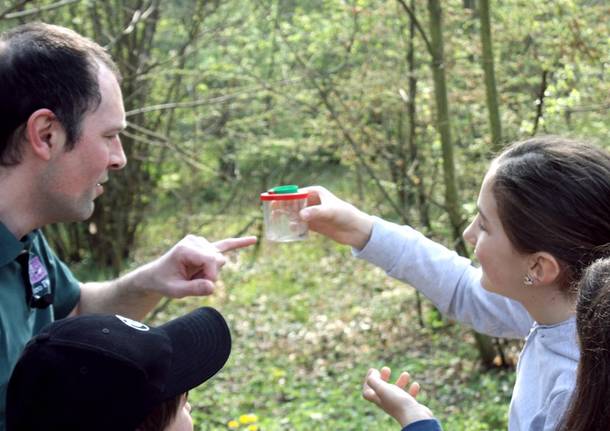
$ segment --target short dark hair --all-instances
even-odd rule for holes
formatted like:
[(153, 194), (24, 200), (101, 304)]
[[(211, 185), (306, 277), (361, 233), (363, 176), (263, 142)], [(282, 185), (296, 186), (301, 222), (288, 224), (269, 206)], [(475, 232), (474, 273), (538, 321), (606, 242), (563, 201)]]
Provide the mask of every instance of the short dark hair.
[(187, 394), (181, 394), (167, 400), (156, 406), (150, 414), (146, 418), (136, 429), (136, 431), (164, 431), (172, 422), (176, 416), (183, 396)]
[(116, 65), (105, 50), (95, 42), (67, 28), (41, 23), (29, 23), (15, 28), (3, 34), (0, 38), (0, 119), (0, 166), (13, 166), (20, 163), (22, 155), (20, 143), (24, 126), (31, 114), (38, 109), (47, 108), (55, 114), (65, 130), (67, 140), (66, 149), (71, 149), (80, 136), (80, 128), (84, 114), (97, 108), (102, 100), (97, 76), (100, 63), (109, 68), (120, 81), (120, 74)]
[(575, 284), (580, 278), (582, 272), (591, 262), (600, 257), (602, 248), (610, 242), (610, 153), (589, 143), (555, 136), (541, 136), (510, 145), (494, 162), (493, 191), (497, 203), (499, 217), (509, 239), (518, 251), (526, 253), (545, 251), (556, 257), (562, 267), (561, 283), (563, 292), (571, 295), (575, 294)]

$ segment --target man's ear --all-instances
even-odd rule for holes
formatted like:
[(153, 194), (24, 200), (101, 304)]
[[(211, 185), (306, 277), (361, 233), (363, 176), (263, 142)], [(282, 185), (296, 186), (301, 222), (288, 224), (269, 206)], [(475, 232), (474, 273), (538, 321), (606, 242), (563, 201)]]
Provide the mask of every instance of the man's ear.
[(561, 272), (561, 267), (557, 259), (551, 254), (547, 252), (536, 252), (530, 257), (529, 273), (535, 280), (535, 282), (546, 285), (554, 283), (558, 278)]
[(62, 146), (65, 139), (65, 133), (55, 114), (50, 110), (45, 108), (37, 110), (30, 115), (26, 124), (26, 135), (29, 147), (36, 156), (44, 160), (50, 160), (52, 153)]

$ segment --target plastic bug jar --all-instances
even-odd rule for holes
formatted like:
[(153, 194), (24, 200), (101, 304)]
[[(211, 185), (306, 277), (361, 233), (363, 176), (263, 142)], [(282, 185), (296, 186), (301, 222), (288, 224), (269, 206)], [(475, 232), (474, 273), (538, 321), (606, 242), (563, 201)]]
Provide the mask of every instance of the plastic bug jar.
[(300, 192), (298, 186), (294, 185), (282, 185), (274, 188), (259, 195), (263, 205), (265, 238), (270, 241), (279, 242), (289, 242), (307, 239), (308, 233), (308, 228), (307, 223), (301, 220), (299, 216), (300, 210), (306, 207), (308, 194), (307, 192)]

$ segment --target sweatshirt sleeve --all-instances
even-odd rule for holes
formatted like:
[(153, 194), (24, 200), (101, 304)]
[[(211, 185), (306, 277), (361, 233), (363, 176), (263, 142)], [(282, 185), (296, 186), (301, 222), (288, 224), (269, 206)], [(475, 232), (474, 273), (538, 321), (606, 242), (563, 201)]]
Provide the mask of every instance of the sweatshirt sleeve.
[(426, 419), (422, 420), (416, 421), (404, 427), (401, 431), (442, 431), (441, 424), (435, 419)]
[(469, 260), (424, 236), (409, 226), (399, 226), (376, 217), (370, 240), (362, 250), (353, 250), (354, 256), (368, 261), (385, 270), (387, 274), (414, 287), (431, 300), (441, 312), (451, 318), (471, 326), (478, 332), (494, 336), (508, 338), (524, 338), (534, 322), (523, 306), (518, 302), (486, 290), (480, 285), (481, 271), (473, 266)]

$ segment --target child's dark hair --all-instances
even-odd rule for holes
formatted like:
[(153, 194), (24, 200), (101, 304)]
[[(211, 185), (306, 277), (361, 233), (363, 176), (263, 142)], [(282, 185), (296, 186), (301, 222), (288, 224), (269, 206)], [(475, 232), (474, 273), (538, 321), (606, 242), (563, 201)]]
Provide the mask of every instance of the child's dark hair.
[(584, 269), (593, 261), (602, 256), (600, 250), (605, 244), (610, 243), (610, 152), (585, 142), (553, 136), (543, 136), (516, 143), (508, 147), (493, 163), (493, 191), (498, 207), (498, 214), (508, 237), (517, 250), (524, 253), (546, 251), (558, 259), (562, 272), (561, 285), (563, 293), (575, 295), (574, 287)]
[(172, 398), (171, 398), (156, 406), (154, 409), (137, 428), (136, 431), (164, 431), (172, 422), (176, 416), (181, 403), (182, 397), (187, 395), (185, 394), (181, 394)]
[(610, 256), (596, 261), (585, 270), (579, 285), (577, 312), (577, 328), (581, 353), (578, 368), (576, 386), (570, 406), (565, 416), (561, 431), (582, 431), (610, 429), (610, 368)]

